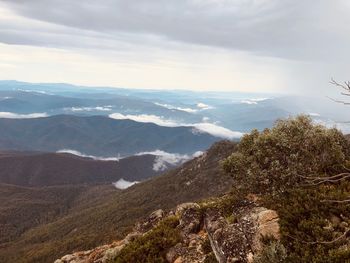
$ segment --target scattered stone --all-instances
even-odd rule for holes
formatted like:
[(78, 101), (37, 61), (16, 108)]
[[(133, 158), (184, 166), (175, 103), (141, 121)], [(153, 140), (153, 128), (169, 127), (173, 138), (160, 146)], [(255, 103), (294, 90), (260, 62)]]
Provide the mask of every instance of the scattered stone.
[[(262, 249), (261, 236), (272, 236), (278, 240), (280, 237), (279, 226), (278, 222), (279, 218), (276, 212), (262, 207), (257, 207), (253, 201), (249, 200), (244, 200), (239, 204), (232, 208), (234, 218), (234, 222), (229, 222), (221, 213), (219, 209), (207, 209), (204, 215), (201, 211), (200, 206), (196, 203), (185, 203), (177, 206), (175, 211), (171, 211), (167, 214), (162, 210), (157, 210), (150, 214), (150, 216), (136, 225), (133, 232), (127, 235), (123, 240), (114, 242), (91, 250), (78, 252), (65, 256), (55, 261), (55, 263), (107, 263), (112, 262), (125, 245), (131, 242), (136, 238), (146, 233), (157, 225), (161, 220), (170, 215), (176, 215), (179, 219), (179, 223), (178, 228), (182, 237), (182, 241), (171, 248), (166, 253), (166, 260), (170, 263), (203, 263), (208, 256), (214, 254), (219, 263), (245, 262), (252, 263), (255, 255), (259, 253)], [(206, 248), (204, 252), (203, 244), (209, 240), (210, 244), (205, 245)]]

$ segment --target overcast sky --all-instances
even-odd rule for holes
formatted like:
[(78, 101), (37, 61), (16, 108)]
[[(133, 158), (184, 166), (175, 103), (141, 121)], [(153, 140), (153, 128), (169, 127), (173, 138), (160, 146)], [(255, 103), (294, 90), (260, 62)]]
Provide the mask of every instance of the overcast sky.
[(322, 93), (326, 94), (331, 87), (328, 82), (332, 76), (341, 81), (350, 79), (350, 0), (145, 0), (86, 0), (82, 1), (62, 0), (0, 0), (0, 79), (14, 79), (35, 82), (64, 82), (88, 85), (103, 85), (133, 88), (138, 88), (245, 91)]

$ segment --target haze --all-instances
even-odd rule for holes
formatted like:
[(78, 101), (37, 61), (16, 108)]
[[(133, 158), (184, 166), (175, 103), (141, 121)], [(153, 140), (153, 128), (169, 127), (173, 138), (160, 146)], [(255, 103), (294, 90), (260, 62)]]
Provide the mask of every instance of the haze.
[(101, 1), (37, 0), (28, 1), (18, 0), (1, 0), (0, 8), (0, 79), (13, 79), (34, 82), (66, 82), (76, 84), (137, 88), (242, 91), (262, 92), (327, 94), (330, 89), (329, 81), (332, 76), (341, 81), (348, 78), (350, 34), (348, 27), (350, 23), (350, 2), (345, 0), (295, 1), (266, 0), (262, 1), (244, 0), (196, 0), (158, 1), (144, 0), (134, 1), (112, 0)]

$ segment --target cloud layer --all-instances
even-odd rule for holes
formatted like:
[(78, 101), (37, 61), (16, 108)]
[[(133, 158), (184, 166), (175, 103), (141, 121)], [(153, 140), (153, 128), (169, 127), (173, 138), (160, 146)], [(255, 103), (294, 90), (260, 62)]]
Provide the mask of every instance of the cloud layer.
[(58, 150), (57, 153), (67, 153), (82, 157), (89, 158), (96, 160), (107, 161), (118, 161), (122, 158), (120, 157), (103, 157), (90, 155), (84, 154), (76, 150), (68, 149), (60, 149), (62, 150)]
[(13, 78), (36, 82), (45, 81), (71, 82), (79, 84), (123, 86), (145, 88), (180, 88), (184, 89), (209, 90), (289, 91), (310, 92), (330, 89), (328, 83), (331, 76), (341, 80), (348, 79), (350, 34), (348, 34), (350, 3), (346, 0), (307, 0), (303, 1), (287, 0), (263, 0), (259, 1), (243, 0), (186, 0), (168, 1), (140, 0), (136, 1), (116, 0), (99, 1), (43, 0), (1, 0), (0, 5), (0, 49), (2, 56), (0, 63), (0, 78)]
[(164, 108), (176, 110), (183, 111), (190, 113), (196, 113), (200, 111), (206, 110), (213, 109), (213, 107), (203, 103), (197, 103), (196, 108), (192, 108), (186, 107), (187, 108), (181, 107), (179, 107), (168, 104), (164, 104), (155, 102), (154, 104), (158, 105), (159, 106), (166, 107)]
[(203, 122), (204, 123), (191, 123), (193, 124), (185, 123), (180, 123), (174, 120), (167, 119), (161, 116), (144, 114), (137, 115), (129, 114), (125, 115), (120, 113), (114, 113), (109, 115), (110, 118), (117, 119), (128, 119), (140, 122), (150, 123), (154, 123), (160, 126), (171, 127), (181, 127), (179, 126), (188, 127), (193, 127), (193, 133), (208, 133), (212, 135), (220, 138), (231, 139), (240, 138), (243, 134), (243, 133), (231, 130), (223, 127), (216, 124)]
[(20, 114), (9, 112), (0, 112), (0, 118), (18, 119), (22, 119), (39, 118), (46, 117), (49, 116), (45, 113), (38, 113), (24, 114)]
[(157, 156), (156, 157), (156, 158), (153, 165), (153, 170), (158, 172), (160, 171), (164, 171), (170, 167), (179, 165), (193, 158), (200, 156), (204, 152), (199, 151), (195, 153), (192, 155), (185, 155), (174, 153), (170, 153), (160, 150), (156, 150), (154, 151), (146, 152), (142, 152), (135, 155), (144, 155), (148, 154)]
[[(8, 13), (7, 20), (2, 19), (1, 41), (5, 42), (35, 44), (39, 45), (48, 44), (63, 45), (74, 45), (78, 34), (81, 38), (90, 39), (102, 39), (100, 44), (110, 48), (117, 41), (135, 43), (141, 36), (144, 40), (155, 43), (158, 38), (193, 44), (220, 47), (236, 50), (244, 50), (267, 56), (304, 59), (309, 58), (329, 57), (325, 49), (330, 44), (343, 50), (347, 49), (350, 37), (347, 33), (346, 25), (350, 24), (350, 19), (347, 13), (350, 6), (346, 0), (336, 0), (332, 1), (324, 0), (317, 1), (269, 0), (260, 1), (240, 0), (193, 0), (159, 1), (145, 0), (133, 1), (113, 0), (97, 2), (93, 0), (80, 1), (58, 0), (45, 1), (41, 0), (24, 1), (18, 0), (4, 0), (6, 8), (31, 22), (29, 25), (8, 21), (14, 14)], [(97, 45), (95, 41), (84, 41), (86, 45)]]
[(88, 111), (86, 112), (95, 111), (104, 111), (102, 112), (108, 111), (112, 111), (112, 106), (108, 105), (104, 106), (88, 107), (76, 107), (64, 108), (64, 110), (68, 110), (73, 112), (77, 112)]
[(128, 188), (132, 186), (133, 185), (138, 183), (138, 181), (131, 182), (127, 181), (122, 178), (120, 179), (116, 182), (113, 183), (114, 186), (118, 189), (123, 190)]

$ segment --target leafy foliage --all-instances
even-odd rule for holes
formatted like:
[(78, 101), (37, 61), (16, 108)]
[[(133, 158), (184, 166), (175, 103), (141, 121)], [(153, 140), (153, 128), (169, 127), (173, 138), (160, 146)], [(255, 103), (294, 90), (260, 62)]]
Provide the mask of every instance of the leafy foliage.
[(285, 247), (278, 241), (274, 240), (268, 240), (264, 245), (262, 252), (258, 255), (254, 257), (254, 263), (281, 263), (286, 262), (287, 254)]
[(320, 263), (335, 262), (350, 262), (350, 245), (349, 238), (345, 236), (336, 241), (335, 240), (340, 237), (349, 230), (350, 222), (350, 206), (346, 204), (335, 204), (322, 201), (328, 198), (333, 198), (337, 197), (342, 198), (350, 193), (350, 186), (349, 182), (344, 182), (338, 185), (321, 185), (316, 187), (293, 189), (280, 196), (278, 202), (274, 199), (270, 200), (266, 200), (266, 204), (277, 211), (280, 216), (280, 222), (282, 241), (288, 252), (288, 262), (316, 262)]
[[(235, 179), (235, 190), (244, 195), (251, 193), (260, 194), (264, 205), (277, 211), (280, 217), (281, 237), (281, 243), (273, 242), (266, 244), (260, 255), (256, 258), (254, 262), (315, 262), (319, 263), (334, 262), (350, 262), (350, 242), (348, 237), (350, 232), (350, 210), (349, 203), (341, 203), (329, 202), (329, 200), (340, 200), (349, 199), (350, 185), (349, 180), (339, 180), (329, 181), (322, 179), (344, 172), (348, 175), (349, 167), (349, 143), (342, 133), (335, 129), (328, 129), (320, 125), (313, 124), (310, 118), (306, 116), (300, 116), (296, 118), (278, 121), (272, 129), (267, 129), (260, 133), (256, 130), (244, 137), (238, 146), (238, 150), (223, 162), (224, 170)], [(320, 178), (319, 184), (314, 182), (311, 178)]]
[(181, 239), (180, 234), (176, 227), (179, 223), (177, 217), (168, 217), (161, 222), (157, 227), (153, 229), (149, 232), (135, 240), (122, 249), (120, 253), (115, 260), (115, 263), (127, 263), (131, 262), (138, 263), (157, 263), (166, 262), (166, 254), (167, 250), (178, 243)]
[(305, 116), (300, 116), (294, 119), (293, 118), (278, 121), (272, 129), (267, 129), (260, 133), (255, 129), (249, 134), (244, 136), (238, 146), (238, 151), (234, 153), (224, 161), (223, 166), (226, 172), (239, 182), (241, 188), (254, 193), (268, 193), (277, 194), (300, 184), (303, 181), (302, 176), (321, 175), (330, 171), (339, 169), (345, 162), (349, 152), (348, 142), (341, 132), (335, 129), (328, 129), (320, 125), (314, 125), (309, 117)]

